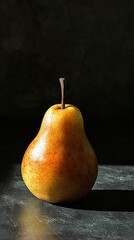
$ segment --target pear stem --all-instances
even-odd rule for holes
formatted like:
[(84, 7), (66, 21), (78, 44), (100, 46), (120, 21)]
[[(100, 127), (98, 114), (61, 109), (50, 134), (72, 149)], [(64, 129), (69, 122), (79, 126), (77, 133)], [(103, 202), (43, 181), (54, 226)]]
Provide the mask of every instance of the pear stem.
[(61, 109), (65, 109), (65, 78), (59, 78), (60, 83), (61, 87)]

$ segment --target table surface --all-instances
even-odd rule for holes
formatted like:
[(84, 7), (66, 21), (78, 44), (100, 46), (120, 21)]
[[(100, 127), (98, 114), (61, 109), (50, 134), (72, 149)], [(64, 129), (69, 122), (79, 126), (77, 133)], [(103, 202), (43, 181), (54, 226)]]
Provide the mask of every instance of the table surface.
[(92, 240), (97, 239), (112, 240), (130, 240), (134, 239), (134, 199), (133, 195), (134, 191), (134, 166), (105, 166), (103, 165), (99, 166), (99, 172), (98, 177), (93, 189), (88, 196), (74, 203), (57, 205), (44, 202), (36, 198), (29, 192), (21, 178), (20, 169), (20, 165), (14, 165), (7, 178), (0, 182), (0, 239), (3, 240), (54, 240), (81, 239), (88, 240), (86, 239)]

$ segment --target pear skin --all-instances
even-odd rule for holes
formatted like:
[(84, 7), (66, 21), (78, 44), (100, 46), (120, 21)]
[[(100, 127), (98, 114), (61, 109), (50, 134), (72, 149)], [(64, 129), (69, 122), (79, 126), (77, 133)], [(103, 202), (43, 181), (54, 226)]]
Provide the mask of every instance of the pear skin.
[(77, 200), (87, 195), (93, 186), (97, 177), (98, 169), (98, 164), (96, 155), (90, 143), (89, 142), (85, 133), (83, 119), (81, 112), (78, 108), (70, 104), (65, 104), (64, 109), (61, 109), (61, 104), (56, 104), (49, 108), (44, 115), (40, 129), (37, 135), (28, 147), (23, 157), (21, 168), (22, 176), (25, 183), (30, 192), (38, 198), (52, 203), (69, 202)]

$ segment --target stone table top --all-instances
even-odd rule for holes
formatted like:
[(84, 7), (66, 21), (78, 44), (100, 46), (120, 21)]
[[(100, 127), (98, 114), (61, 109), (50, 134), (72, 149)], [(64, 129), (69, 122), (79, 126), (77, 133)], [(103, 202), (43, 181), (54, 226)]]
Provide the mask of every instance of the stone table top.
[(26, 187), (21, 177), (20, 169), (20, 165), (18, 164), (13, 166), (13, 167), (5, 180), (1, 180), (0, 187), (0, 240), (43, 240), (41, 239), (50, 240), (72, 240), (76, 239), (81, 240), (81, 239), (88, 240), (102, 240), (100, 239), (109, 240), (134, 240), (134, 166), (122, 166), (100, 165), (98, 177), (92, 190), (88, 196), (76, 202), (69, 204), (60, 204), (60, 205), (48, 203), (40, 200), (33, 196)]

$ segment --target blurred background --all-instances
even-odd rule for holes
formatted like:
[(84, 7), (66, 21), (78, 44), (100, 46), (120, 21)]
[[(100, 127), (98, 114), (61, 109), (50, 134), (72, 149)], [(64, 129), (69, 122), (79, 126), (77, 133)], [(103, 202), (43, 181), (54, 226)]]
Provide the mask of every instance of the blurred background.
[(130, 165), (134, 164), (133, 158), (134, 140), (134, 59), (134, 2), (125, 0), (120, 1), (116, 0), (89, 0), (91, 1), (83, 0), (72, 1), (60, 0), (32, 0), (14, 1), (1, 0), (0, 3), (0, 137), (0, 160), (2, 166), (9, 166), (13, 163), (20, 163), (24, 153), (28, 145), (38, 132), (43, 116), (48, 107), (52, 105), (60, 102), (60, 92), (59, 77), (65, 77), (66, 81), (66, 102), (76, 105), (82, 112), (84, 119), (86, 132), (89, 139), (95, 150), (98, 157), (99, 164), (123, 164)]

